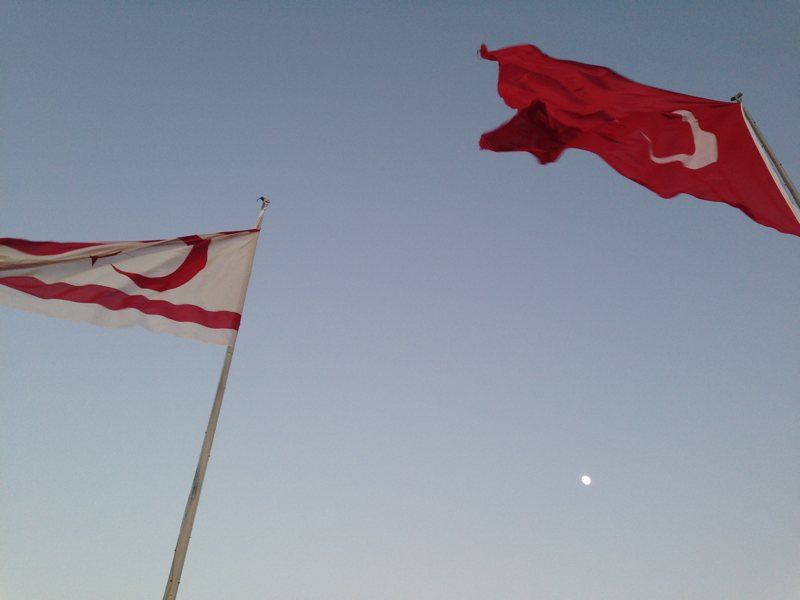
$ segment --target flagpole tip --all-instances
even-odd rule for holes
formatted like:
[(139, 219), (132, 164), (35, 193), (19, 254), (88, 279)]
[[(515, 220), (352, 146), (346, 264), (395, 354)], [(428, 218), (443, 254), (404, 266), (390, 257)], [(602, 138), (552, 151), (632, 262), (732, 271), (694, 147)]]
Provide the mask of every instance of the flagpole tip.
[(262, 205), (257, 218), (255, 228), (256, 229), (260, 230), (264, 215), (268, 205), (269, 205), (270, 201), (266, 196), (262, 196), (258, 198)]

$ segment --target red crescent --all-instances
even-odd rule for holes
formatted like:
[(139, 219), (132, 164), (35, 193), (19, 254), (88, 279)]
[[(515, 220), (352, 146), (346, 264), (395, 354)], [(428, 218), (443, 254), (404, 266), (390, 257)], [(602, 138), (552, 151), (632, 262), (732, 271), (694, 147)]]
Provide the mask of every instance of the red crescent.
[(179, 239), (191, 247), (189, 254), (180, 266), (170, 274), (158, 277), (152, 277), (136, 273), (124, 271), (112, 265), (115, 271), (129, 278), (140, 288), (162, 292), (182, 286), (193, 278), (206, 266), (208, 258), (208, 249), (212, 239), (204, 239), (197, 236), (187, 236)]

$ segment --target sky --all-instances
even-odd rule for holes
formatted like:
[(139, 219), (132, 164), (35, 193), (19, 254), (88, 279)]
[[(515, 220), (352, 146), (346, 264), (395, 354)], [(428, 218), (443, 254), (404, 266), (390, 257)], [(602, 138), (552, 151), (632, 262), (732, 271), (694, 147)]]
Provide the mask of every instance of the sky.
[[(800, 406), (797, 389), (800, 348), (800, 239), (760, 226), (729, 206), (681, 196), (666, 201), (618, 174), (593, 155), (572, 149), (544, 168), (525, 153), (480, 152), (477, 138), (512, 116), (496, 92), (497, 64), (479, 59), (477, 48), (533, 43), (552, 56), (608, 66), (637, 82), (722, 101), (738, 92), (790, 175), (800, 180), (798, 2), (699, 2), (48, 2), (0, 2), (0, 236), (62, 241), (152, 239), (253, 227), (262, 194), (269, 199), (228, 386), (178, 596), (183, 599), (254, 598), (273, 600), (674, 600), (796, 599), (800, 594)], [(0, 597), (9, 600), (161, 598), (224, 355), (224, 348), (135, 329), (106, 329), (0, 308)]]

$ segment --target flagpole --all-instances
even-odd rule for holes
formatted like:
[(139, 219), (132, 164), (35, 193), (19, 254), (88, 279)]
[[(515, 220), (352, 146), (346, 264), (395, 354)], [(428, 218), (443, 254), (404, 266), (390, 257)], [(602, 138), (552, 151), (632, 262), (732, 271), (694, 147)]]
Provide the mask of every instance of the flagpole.
[(762, 133), (742, 102), (742, 92), (731, 98), (732, 101), (736, 101), (741, 105), (744, 115), (752, 129), (768, 156), (778, 172), (784, 184), (792, 198), (796, 206), (800, 209), (800, 194), (794, 185), (770, 146), (766, 141)]
[[(230, 368), (238, 334), (238, 331), (233, 341), (227, 348), (225, 357), (201, 450), (194, 478), (187, 502), (164, 595), (162, 600), (175, 600), (187, 551), (208, 462)], [(266, 197), (261, 197), (262, 206), (256, 221), (255, 229), (260, 230), (262, 221), (269, 201)], [(244, 288), (246, 293), (249, 282), (255, 247)]]

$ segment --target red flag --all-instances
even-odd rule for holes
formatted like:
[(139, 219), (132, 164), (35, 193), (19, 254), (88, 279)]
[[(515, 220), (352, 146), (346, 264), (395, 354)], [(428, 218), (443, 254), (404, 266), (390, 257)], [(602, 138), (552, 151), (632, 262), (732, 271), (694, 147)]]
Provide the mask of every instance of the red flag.
[(741, 210), (757, 222), (785, 233), (800, 235), (800, 211), (783, 188), (749, 125), (740, 103), (716, 101), (672, 92), (636, 83), (604, 67), (551, 58), (532, 45), (515, 46), (489, 52), (484, 44), (480, 49), (482, 58), (499, 62), (498, 92), (509, 107), (517, 110), (516, 116), (502, 126), (481, 136), (480, 148), (496, 151), (528, 151), (543, 164), (555, 161), (566, 148), (577, 148), (596, 153), (618, 172), (667, 199), (684, 192), (702, 199), (727, 203)]
[(189, 236), (167, 240), (76, 243), (38, 242), (12, 238), (0, 238), (0, 304), (24, 310), (111, 327), (139, 325), (156, 332), (163, 332), (212, 343), (231, 344), (238, 331), (245, 294), (259, 230), (253, 230)]

